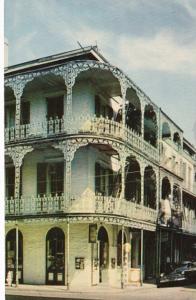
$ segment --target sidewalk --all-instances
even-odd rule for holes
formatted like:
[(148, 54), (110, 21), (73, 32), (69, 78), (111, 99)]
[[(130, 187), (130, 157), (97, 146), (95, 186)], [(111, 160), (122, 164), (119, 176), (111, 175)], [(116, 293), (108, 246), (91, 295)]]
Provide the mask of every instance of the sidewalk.
[(101, 285), (90, 287), (78, 288), (80, 287), (72, 287), (68, 291), (66, 286), (59, 286), (37, 285), (26, 285), (22, 284), (17, 287), (14, 286), (5, 288), (6, 295), (34, 296), (35, 297), (51, 297), (62, 298), (67, 299), (65, 298), (78, 299), (93, 299), (97, 300), (100, 299), (104, 299), (107, 294), (109, 300), (114, 295), (123, 295), (128, 294), (134, 291), (136, 292), (138, 291), (151, 290), (156, 288), (156, 285), (152, 284), (143, 284), (143, 286), (127, 285), (123, 290), (119, 287), (113, 287), (106, 285)]

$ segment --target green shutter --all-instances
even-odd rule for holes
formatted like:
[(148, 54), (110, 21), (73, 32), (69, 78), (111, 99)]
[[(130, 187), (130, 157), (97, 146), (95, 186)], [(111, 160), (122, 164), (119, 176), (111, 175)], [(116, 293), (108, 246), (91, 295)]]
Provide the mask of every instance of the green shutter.
[(44, 196), (42, 195), (46, 194), (46, 189), (47, 185), (46, 178), (46, 174), (47, 164), (45, 163), (38, 163), (37, 166), (37, 195)]

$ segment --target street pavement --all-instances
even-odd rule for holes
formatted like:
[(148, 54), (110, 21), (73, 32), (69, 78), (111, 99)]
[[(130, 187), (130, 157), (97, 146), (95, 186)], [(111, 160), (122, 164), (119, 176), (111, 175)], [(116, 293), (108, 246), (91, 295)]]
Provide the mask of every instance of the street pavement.
[(176, 300), (196, 300), (196, 284), (194, 285), (183, 287), (170, 287), (158, 288), (154, 285), (150, 284), (145, 284), (141, 287), (133, 286), (126, 286), (124, 290), (116, 287), (112, 288), (107, 286), (99, 286), (95, 287), (87, 288), (80, 290), (76, 288), (69, 291), (63, 286), (39, 286), (21, 285), (17, 288), (13, 287), (6, 287), (6, 300), (50, 300), (71, 299), (84, 300), (88, 299), (95, 300), (119, 300), (133, 300)]

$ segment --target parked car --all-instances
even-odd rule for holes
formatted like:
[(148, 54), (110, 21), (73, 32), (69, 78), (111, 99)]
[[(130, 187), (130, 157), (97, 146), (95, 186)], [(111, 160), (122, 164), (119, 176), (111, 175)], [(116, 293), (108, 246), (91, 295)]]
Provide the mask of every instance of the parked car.
[(158, 280), (157, 281), (157, 287), (166, 286), (181, 285), (196, 282), (196, 262), (187, 261), (183, 261), (185, 262), (180, 263), (177, 267), (168, 274), (161, 274)]

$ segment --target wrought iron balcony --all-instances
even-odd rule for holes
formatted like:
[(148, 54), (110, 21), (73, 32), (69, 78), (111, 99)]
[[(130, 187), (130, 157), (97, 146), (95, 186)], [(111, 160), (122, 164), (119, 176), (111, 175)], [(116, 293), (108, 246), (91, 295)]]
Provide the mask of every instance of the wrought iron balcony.
[(54, 196), (50, 195), (42, 197), (23, 197), (19, 199), (6, 199), (5, 206), (5, 211), (6, 217), (15, 216), (43, 215), (51, 214), (68, 213), (93, 213), (115, 215), (123, 216), (128, 218), (133, 219), (155, 223), (157, 219), (157, 211), (139, 204), (124, 200), (125, 199), (116, 198), (108, 196), (96, 195), (92, 192), (88, 192), (80, 197), (74, 197), (73, 196), (68, 206), (65, 195), (57, 196), (59, 195)]
[(101, 136), (110, 137), (121, 140), (126, 143), (126, 144), (136, 148), (136, 150), (143, 151), (146, 155), (155, 160), (158, 161), (159, 158), (158, 153), (158, 149), (154, 147), (144, 140), (142, 139), (141, 135), (129, 128), (120, 123), (108, 118), (86, 116), (82, 117), (73, 118), (69, 120), (61, 119), (50, 119), (49, 121), (33, 124), (20, 125), (19, 127), (13, 127), (5, 129), (5, 143), (8, 143), (23, 140), (39, 138), (45, 138), (58, 135), (67, 133), (72, 134), (91, 134)]

